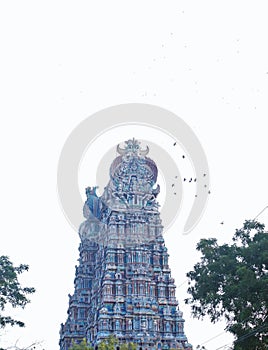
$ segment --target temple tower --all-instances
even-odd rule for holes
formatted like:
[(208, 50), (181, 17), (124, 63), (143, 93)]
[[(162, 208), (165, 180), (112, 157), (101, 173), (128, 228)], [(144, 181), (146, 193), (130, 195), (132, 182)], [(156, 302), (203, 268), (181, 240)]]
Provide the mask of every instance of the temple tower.
[(90, 344), (96, 347), (100, 341), (112, 335), (117, 336), (119, 343), (132, 342), (137, 344), (139, 349), (167, 349), (172, 348), (188, 350), (192, 349), (184, 333), (184, 321), (175, 296), (175, 283), (168, 264), (168, 254), (162, 234), (163, 229), (159, 211), (159, 205), (156, 199), (160, 191), (160, 186), (156, 184), (158, 171), (155, 162), (146, 156), (150, 149), (142, 149), (139, 142), (134, 139), (125, 142), (125, 148), (117, 147), (119, 155), (112, 163), (110, 170), (110, 180), (102, 195), (98, 198), (95, 187), (86, 189), (87, 199), (84, 206), (83, 212), (86, 219), (79, 228), (79, 233), (81, 240), (79, 251), (79, 264), (76, 268), (74, 294), (69, 296), (68, 317), (66, 323), (61, 325), (60, 336), (60, 350), (68, 350), (72, 340), (79, 342), (85, 337)]

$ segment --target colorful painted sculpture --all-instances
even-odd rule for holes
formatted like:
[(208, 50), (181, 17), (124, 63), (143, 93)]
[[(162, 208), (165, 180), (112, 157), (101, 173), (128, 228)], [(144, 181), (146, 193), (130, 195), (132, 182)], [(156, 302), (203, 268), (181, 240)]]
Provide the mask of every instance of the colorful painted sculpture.
[(95, 187), (86, 189), (87, 199), (85, 203), (83, 212), (86, 219), (80, 226), (79, 233), (81, 239), (79, 264), (76, 268), (74, 294), (69, 296), (68, 317), (66, 323), (61, 325), (60, 336), (60, 350), (68, 350), (72, 341), (79, 342), (85, 337), (89, 343), (96, 348), (101, 341), (113, 334), (121, 343), (132, 342), (137, 343), (137, 349), (168, 349), (172, 348), (188, 350), (192, 349), (184, 333), (184, 321), (175, 296), (175, 285), (168, 263), (168, 254), (162, 234), (163, 229), (159, 211), (159, 205), (156, 199), (161, 187), (156, 184), (158, 171), (155, 162), (146, 156), (150, 149), (142, 149), (138, 141), (134, 139), (125, 142), (126, 148), (118, 146), (117, 150), (120, 155), (114, 160), (110, 168), (110, 180), (102, 195), (98, 198)]

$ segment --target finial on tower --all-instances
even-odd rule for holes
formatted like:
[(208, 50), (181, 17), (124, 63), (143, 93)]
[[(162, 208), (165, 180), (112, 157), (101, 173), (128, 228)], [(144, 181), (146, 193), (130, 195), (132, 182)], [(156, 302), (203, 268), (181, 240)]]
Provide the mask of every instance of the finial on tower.
[(126, 145), (125, 148), (120, 148), (120, 145), (117, 145), (117, 152), (121, 155), (127, 155), (146, 156), (149, 152), (149, 148), (147, 145), (145, 150), (142, 150), (140, 146), (141, 143), (137, 140), (134, 137), (132, 140), (130, 139), (126, 141), (125, 142)]

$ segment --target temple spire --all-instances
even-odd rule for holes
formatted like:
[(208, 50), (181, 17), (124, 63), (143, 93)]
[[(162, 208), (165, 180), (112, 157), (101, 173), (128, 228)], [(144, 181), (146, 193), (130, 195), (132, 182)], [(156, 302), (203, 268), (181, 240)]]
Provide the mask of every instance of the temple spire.
[(117, 147), (120, 156), (114, 159), (110, 168), (110, 179), (102, 194), (99, 198), (96, 193), (96, 187), (87, 187), (86, 192), (87, 198), (84, 205), (84, 215), (86, 219), (80, 226), (79, 233), (81, 241), (79, 249), (80, 257), (75, 276), (75, 290), (73, 295), (69, 297), (68, 317), (66, 323), (61, 325), (60, 338), (60, 350), (69, 350), (73, 341), (80, 343), (85, 337), (89, 344), (96, 348), (111, 335), (117, 337), (119, 344), (134, 342), (138, 350), (174, 349), (193, 350), (184, 332), (184, 321), (182, 313), (179, 308), (175, 293), (176, 285), (169, 266), (169, 256), (163, 236), (163, 226), (161, 220), (157, 198), (161, 188), (157, 183), (158, 170), (154, 161), (146, 156), (150, 148), (142, 149), (139, 142), (133, 138), (125, 142), (125, 148)]

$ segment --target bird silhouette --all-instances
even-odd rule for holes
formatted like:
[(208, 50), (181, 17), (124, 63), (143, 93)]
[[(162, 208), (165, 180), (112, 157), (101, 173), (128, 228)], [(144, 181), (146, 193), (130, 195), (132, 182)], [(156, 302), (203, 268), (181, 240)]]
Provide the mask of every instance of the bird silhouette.
[(174, 184), (172, 184), (172, 187), (174, 187)]
[(176, 146), (176, 142), (172, 145), (175, 146)]
[(185, 183), (186, 179), (185, 177), (183, 181), (184, 181)]
[(206, 173), (204, 173), (203, 175), (205, 178), (206, 174)]
[(185, 157), (185, 155), (182, 155), (183, 160)]
[(176, 195), (175, 191), (174, 194), (175, 195)]
[(189, 182), (192, 182), (192, 178), (190, 178)]
[(211, 191), (208, 191), (208, 194), (211, 194)]
[(225, 223), (223, 221), (219, 224), (223, 225)]
[(179, 176), (175, 176), (176, 180), (178, 177)]
[(195, 178), (194, 181), (195, 182), (198, 180)]

